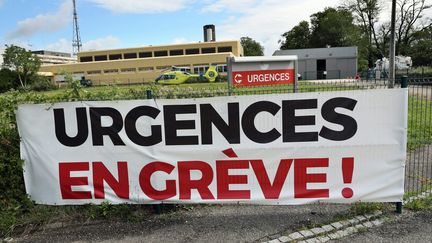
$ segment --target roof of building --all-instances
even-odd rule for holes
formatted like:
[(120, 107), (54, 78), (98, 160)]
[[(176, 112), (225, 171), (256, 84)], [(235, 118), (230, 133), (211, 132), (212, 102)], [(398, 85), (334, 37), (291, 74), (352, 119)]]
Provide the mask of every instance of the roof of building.
[(297, 55), (299, 60), (309, 59), (342, 58), (356, 58), (358, 52), (356, 46), (351, 47), (338, 47), (320, 48), (298, 49), (282, 50), (278, 50), (274, 52), (273, 56), (290, 55)]
[(112, 52), (133, 52), (145, 49), (170, 49), (170, 50), (183, 47), (204, 46), (220, 45), (225, 43), (227, 44), (235, 42), (241, 43), (240, 42), (239, 40), (226, 40), (224, 41), (218, 41), (204, 42), (182, 43), (178, 44), (158, 45), (152, 45), (136, 47), (124, 48), (111, 49), (99, 50), (94, 50), (82, 51), (78, 53), (78, 56), (89, 55), (93, 55), (101, 53)]
[(67, 57), (71, 57), (71, 54), (69, 53), (55, 51), (43, 50), (36, 50), (31, 52), (34, 54), (45, 55), (52, 56)]

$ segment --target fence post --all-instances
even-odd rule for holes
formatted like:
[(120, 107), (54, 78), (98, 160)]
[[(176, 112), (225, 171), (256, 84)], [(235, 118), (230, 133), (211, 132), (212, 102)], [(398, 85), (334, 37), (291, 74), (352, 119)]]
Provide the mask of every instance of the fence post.
[(152, 90), (146, 90), (146, 93), (147, 99), (152, 99), (153, 97)]
[[(408, 76), (405, 75), (401, 77), (401, 88), (407, 88), (408, 86)], [(396, 202), (396, 213), (401, 214), (402, 212), (402, 202)]]
[(396, 202), (396, 213), (401, 214), (402, 212), (402, 202)]
[[(403, 77), (402, 75), (401, 82), (401, 88), (408, 88), (408, 76), (404, 75)], [(396, 202), (396, 213), (397, 213), (401, 214), (402, 212), (402, 202)]]
[(408, 86), (408, 77), (406, 76), (402, 76), (401, 81), (401, 88), (407, 88)]
[(228, 92), (228, 96), (231, 96), (233, 92), (232, 81), (232, 69), (233, 57), (227, 57), (227, 80)]

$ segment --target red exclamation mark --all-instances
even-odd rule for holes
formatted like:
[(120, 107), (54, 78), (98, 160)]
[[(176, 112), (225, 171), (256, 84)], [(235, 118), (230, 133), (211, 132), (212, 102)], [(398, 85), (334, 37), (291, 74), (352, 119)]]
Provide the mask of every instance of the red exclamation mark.
[[(353, 157), (349, 157), (347, 158), (342, 158), (342, 166), (343, 180), (344, 184), (348, 184), (352, 183), (352, 179), (354, 166), (354, 159)], [(353, 195), (354, 194), (352, 189), (348, 187), (345, 187), (342, 191), (342, 196), (345, 198), (351, 198)]]

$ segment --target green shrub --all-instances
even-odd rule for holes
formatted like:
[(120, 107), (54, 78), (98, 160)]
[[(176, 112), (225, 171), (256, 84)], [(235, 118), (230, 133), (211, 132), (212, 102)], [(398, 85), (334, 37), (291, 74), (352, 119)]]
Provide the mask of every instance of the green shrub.
[(56, 87), (48, 77), (40, 76), (36, 76), (33, 81), (30, 87), (31, 90), (36, 91), (46, 91), (56, 89)]
[(18, 87), (17, 76), (16, 72), (4, 68), (0, 70), (0, 93), (8, 91), (11, 89), (15, 89)]

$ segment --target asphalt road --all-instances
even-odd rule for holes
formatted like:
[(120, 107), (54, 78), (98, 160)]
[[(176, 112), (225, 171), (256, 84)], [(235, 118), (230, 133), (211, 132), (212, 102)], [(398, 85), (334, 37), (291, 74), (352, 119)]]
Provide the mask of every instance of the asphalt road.
[(151, 215), (148, 219), (138, 222), (111, 222), (103, 221), (91, 224), (82, 224), (54, 229), (41, 230), (29, 235), (15, 236), (14, 240), (21, 242), (146, 242), (246, 242), (259, 241), (265, 236), (282, 232), (295, 231), (304, 226), (333, 222), (336, 215), (348, 213), (350, 205), (328, 205), (312, 204), (314, 205), (290, 206), (255, 206), (227, 205), (199, 206), (189, 211), (183, 210), (172, 213), (157, 215)]
[(350, 237), (339, 240), (342, 242), (356, 243), (373, 242), (387, 242), (391, 243), (400, 242), (412, 242), (419, 243), (423, 242), (428, 243), (432, 242), (432, 209), (416, 212), (415, 213), (406, 211), (397, 220), (369, 230), (369, 231), (354, 235)]

